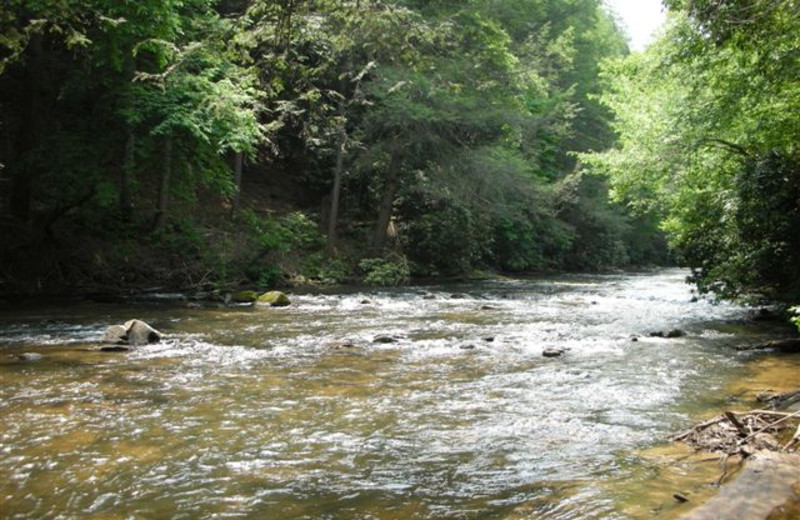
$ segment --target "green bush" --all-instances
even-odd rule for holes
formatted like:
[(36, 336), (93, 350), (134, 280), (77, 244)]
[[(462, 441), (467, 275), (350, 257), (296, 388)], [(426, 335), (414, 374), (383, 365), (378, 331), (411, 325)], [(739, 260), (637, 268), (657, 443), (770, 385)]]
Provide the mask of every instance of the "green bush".
[(364, 259), (359, 262), (359, 268), (365, 273), (364, 282), (369, 285), (384, 286), (397, 286), (405, 284), (410, 280), (410, 275), (408, 263), (405, 257), (398, 257), (393, 260), (380, 258)]

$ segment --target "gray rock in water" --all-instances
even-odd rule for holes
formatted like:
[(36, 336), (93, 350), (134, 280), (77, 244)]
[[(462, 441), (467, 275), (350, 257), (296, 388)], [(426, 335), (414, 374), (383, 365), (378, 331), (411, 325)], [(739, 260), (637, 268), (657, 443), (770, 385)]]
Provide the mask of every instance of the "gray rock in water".
[(466, 345), (461, 345), (459, 348), (462, 350), (472, 350), (476, 349), (476, 346), (472, 344), (464, 344)]
[(669, 331), (668, 331), (665, 336), (667, 338), (677, 338), (685, 336), (686, 334), (685, 332), (679, 329), (673, 329)]
[(36, 353), (24, 353), (16, 355), (17, 359), (23, 361), (32, 362), (39, 361), (43, 359), (43, 355)]
[(127, 331), (128, 343), (130, 345), (141, 345), (157, 343), (161, 341), (163, 334), (159, 332), (143, 321), (134, 319), (127, 322), (124, 325)]
[(381, 336), (377, 336), (373, 339), (373, 343), (381, 343), (385, 344), (392, 343), (396, 343), (398, 340), (395, 338), (390, 336), (382, 335)]
[(559, 357), (563, 355), (564, 354), (564, 350), (555, 348), (547, 348), (541, 353), (545, 357)]
[(103, 338), (102, 337), (102, 342), (106, 343), (115, 344), (123, 344), (127, 343), (128, 339), (128, 333), (126, 327), (122, 325), (112, 325), (107, 329)]
[(134, 319), (127, 322), (123, 325), (112, 325), (107, 329), (103, 338), (102, 342), (114, 345), (128, 345), (135, 346), (156, 343), (161, 341), (163, 334), (141, 320)]

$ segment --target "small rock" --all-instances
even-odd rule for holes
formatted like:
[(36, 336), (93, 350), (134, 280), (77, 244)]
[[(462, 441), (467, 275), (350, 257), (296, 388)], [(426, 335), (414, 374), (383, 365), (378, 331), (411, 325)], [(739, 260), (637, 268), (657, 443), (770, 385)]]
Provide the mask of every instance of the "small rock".
[(640, 339), (636, 336), (631, 336), (630, 341), (633, 342), (638, 342), (639, 340)]
[(462, 293), (453, 293), (455, 294), (451, 294), (450, 297), (452, 299), (466, 299), (470, 297), (466, 294)]
[(495, 337), (491, 336), (488, 336), (483, 338), (482, 337), (483, 341), (488, 342), (490, 343), (495, 341)]
[(696, 296), (694, 296), (690, 299), (690, 303), (697, 303), (699, 300), (700, 299)]
[(542, 353), (543, 356), (552, 358), (553, 357), (560, 357), (564, 352), (563, 350), (555, 348), (546, 348)]
[(685, 336), (686, 334), (685, 332), (679, 329), (672, 329), (666, 333), (666, 337), (669, 338), (677, 338)]
[(461, 345), (459, 348), (462, 350), (472, 350), (476, 349), (476, 346), (472, 344), (464, 344), (466, 345)]
[(484, 305), (480, 307), (480, 310), (486, 310), (484, 311), (492, 310), (496, 310), (496, 307), (494, 307), (490, 305)]
[(36, 353), (23, 353), (16, 356), (19, 360), (28, 362), (32, 362), (39, 361), (43, 359), (43, 355)]
[(598, 301), (591, 301), (591, 305), (598, 305)]
[(663, 338), (664, 336), (664, 332), (660, 331), (656, 331), (648, 334), (651, 337), (658, 337)]
[(360, 301), (360, 304), (365, 305), (371, 304), (371, 301), (367, 299), (364, 299)]
[(685, 503), (689, 501), (689, 499), (684, 495), (679, 493), (675, 493), (674, 495), (673, 493), (673, 498), (677, 501), (681, 503)]
[(435, 300), (436, 298), (437, 297), (433, 294), (426, 294), (422, 296), (423, 301), (424, 300)]
[(289, 306), (291, 302), (287, 295), (280, 291), (271, 291), (261, 295), (257, 301), (259, 304), (263, 304), (268, 305), (272, 307), (278, 307)]
[(395, 343), (398, 341), (396, 338), (390, 336), (384, 335), (379, 335), (381, 336), (377, 336), (373, 339), (373, 343), (380, 343), (384, 344)]
[(333, 348), (338, 349), (343, 349), (341, 348), (350, 349), (355, 348), (358, 346), (356, 344), (350, 341), (344, 341), (333, 344)]

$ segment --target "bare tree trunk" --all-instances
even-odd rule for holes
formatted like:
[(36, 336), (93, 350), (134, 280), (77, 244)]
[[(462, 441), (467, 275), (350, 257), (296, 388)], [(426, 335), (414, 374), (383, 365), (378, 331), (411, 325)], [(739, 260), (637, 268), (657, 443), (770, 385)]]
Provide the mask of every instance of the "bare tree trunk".
[(133, 213), (133, 206), (131, 190), (131, 182), (135, 167), (135, 134), (132, 128), (129, 128), (125, 148), (125, 152), (120, 174), (119, 200), (121, 217), (125, 222), (130, 221)]
[[(345, 124), (343, 120), (339, 129), (339, 141), (337, 149), (337, 153), (336, 164), (334, 174), (334, 182), (331, 197), (330, 213), (328, 217), (328, 230), (326, 248), (327, 256), (332, 256), (335, 252), (337, 237), (336, 230), (337, 230), (339, 207), (344, 164), (344, 160), (347, 136)], [(340, 114), (343, 110), (340, 105)]]
[(234, 175), (235, 193), (232, 202), (232, 212), (235, 214), (239, 212), (241, 205), (242, 175), (244, 152), (237, 152), (234, 157)]
[(395, 156), (393, 156), (388, 170), (383, 192), (383, 196), (380, 204), (377, 222), (373, 237), (373, 249), (379, 252), (382, 251), (386, 243), (387, 233), (393, 210), (393, 206), (396, 193), (399, 186), (400, 160)]
[(154, 229), (159, 231), (165, 229), (168, 211), (169, 201), (169, 187), (172, 170), (172, 156), (173, 150), (172, 135), (166, 135), (164, 142), (164, 147), (162, 160), (163, 164), (159, 189), (158, 204), (154, 225)]

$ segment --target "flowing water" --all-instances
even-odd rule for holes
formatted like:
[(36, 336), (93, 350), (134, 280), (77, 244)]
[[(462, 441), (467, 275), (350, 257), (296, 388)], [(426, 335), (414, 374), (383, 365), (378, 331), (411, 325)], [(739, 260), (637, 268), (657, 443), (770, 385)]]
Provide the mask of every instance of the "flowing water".
[[(631, 482), (646, 482), (656, 462), (635, 453), (659, 443), (699, 414), (725, 403), (728, 385), (746, 373), (752, 356), (735, 355), (730, 346), (771, 337), (775, 332), (741, 326), (744, 308), (693, 301), (681, 270), (642, 274), (579, 276), (296, 296), (288, 308), (192, 308), (184, 302), (131, 305), (76, 304), (7, 309), (0, 316), (0, 518), (199, 518), (334, 519), (521, 518), (596, 519), (636, 517), (630, 506)], [(107, 326), (137, 317), (166, 332), (167, 341), (124, 353), (100, 353), (95, 342)], [(676, 339), (650, 338), (648, 331), (682, 328), (688, 335)], [(547, 347), (570, 349), (559, 359), (541, 356)], [(27, 362), (15, 359), (23, 351), (43, 354), (41, 361)], [(374, 343), (379, 335), (395, 337), (395, 343)]]

